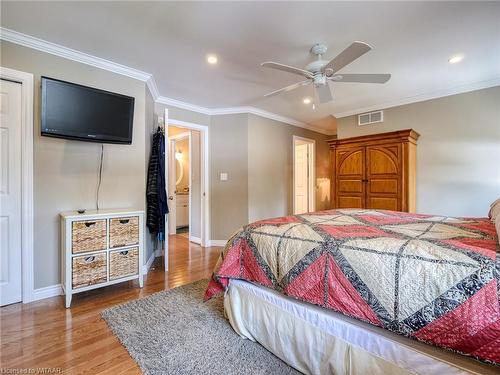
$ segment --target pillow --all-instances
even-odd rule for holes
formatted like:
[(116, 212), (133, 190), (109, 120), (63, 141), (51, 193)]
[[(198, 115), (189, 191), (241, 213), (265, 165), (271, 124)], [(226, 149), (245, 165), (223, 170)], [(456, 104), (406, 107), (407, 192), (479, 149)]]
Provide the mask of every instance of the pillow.
[(490, 206), (489, 214), (488, 215), (489, 217), (492, 221), (496, 221), (496, 217), (500, 217), (500, 198), (499, 198), (493, 202)]
[(500, 245), (500, 215), (498, 215), (495, 221), (495, 225), (497, 233), (497, 241)]

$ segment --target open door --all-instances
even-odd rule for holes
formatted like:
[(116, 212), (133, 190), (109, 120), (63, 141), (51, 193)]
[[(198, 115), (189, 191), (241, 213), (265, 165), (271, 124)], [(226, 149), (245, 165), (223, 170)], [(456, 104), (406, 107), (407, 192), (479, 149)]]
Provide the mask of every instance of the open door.
[(168, 144), (168, 153), (169, 165), (168, 178), (167, 182), (168, 188), (167, 192), (169, 208), (169, 222), (167, 230), (167, 237), (172, 234), (176, 234), (177, 201), (176, 196), (176, 164), (175, 153), (176, 149), (175, 144), (175, 140), (170, 139), (167, 132), (165, 133), (166, 141)]
[(293, 136), (293, 214), (300, 214), (315, 211), (315, 141), (310, 139), (296, 136)]
[[(169, 167), (170, 159), (170, 145), (168, 140), (169, 120), (168, 122), (169, 116), (168, 109), (165, 109), (164, 116), (164, 123), (165, 145), (165, 181), (169, 181), (170, 165)], [(168, 272), (169, 246), (169, 213), (165, 217), (165, 229), (164, 252), (164, 266), (165, 272)], [(168, 205), (170, 210), (173, 206), (170, 198), (170, 194), (176, 189), (172, 190), (168, 183), (166, 183), (166, 192), (168, 199)]]

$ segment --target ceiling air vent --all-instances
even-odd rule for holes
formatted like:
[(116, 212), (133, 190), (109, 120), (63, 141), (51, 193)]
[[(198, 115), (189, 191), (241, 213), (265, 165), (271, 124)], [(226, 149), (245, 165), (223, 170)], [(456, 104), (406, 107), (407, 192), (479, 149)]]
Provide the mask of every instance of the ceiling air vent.
[(383, 111), (374, 111), (376, 112), (372, 112), (358, 115), (358, 125), (366, 125), (376, 123), (383, 122)]

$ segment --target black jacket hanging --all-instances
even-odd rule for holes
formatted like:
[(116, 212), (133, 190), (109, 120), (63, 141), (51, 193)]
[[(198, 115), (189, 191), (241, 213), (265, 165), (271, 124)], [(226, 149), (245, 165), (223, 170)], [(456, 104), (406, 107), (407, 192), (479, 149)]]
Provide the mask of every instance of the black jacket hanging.
[(166, 194), (164, 173), (165, 169), (165, 138), (163, 133), (159, 127), (158, 130), (153, 136), (151, 152), (148, 168), (147, 187), (146, 191), (147, 201), (147, 215), (146, 224), (150, 232), (159, 235), (160, 239), (163, 239), (165, 230), (164, 225), (165, 215), (169, 212), (167, 203)]

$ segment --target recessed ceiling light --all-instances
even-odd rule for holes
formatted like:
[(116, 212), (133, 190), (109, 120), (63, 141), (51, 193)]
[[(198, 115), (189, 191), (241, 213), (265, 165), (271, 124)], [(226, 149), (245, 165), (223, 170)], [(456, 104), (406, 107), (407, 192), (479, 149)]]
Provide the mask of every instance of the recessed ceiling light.
[(464, 58), (464, 55), (460, 54), (459, 55), (455, 55), (449, 58), (448, 61), (449, 63), (454, 64), (461, 62)]
[(213, 65), (217, 64), (218, 60), (217, 56), (214, 54), (210, 54), (208, 55), (207, 55), (206, 59), (209, 64)]
[(311, 102), (311, 98), (307, 97), (303, 99), (303, 103), (306, 104), (310, 104)]

